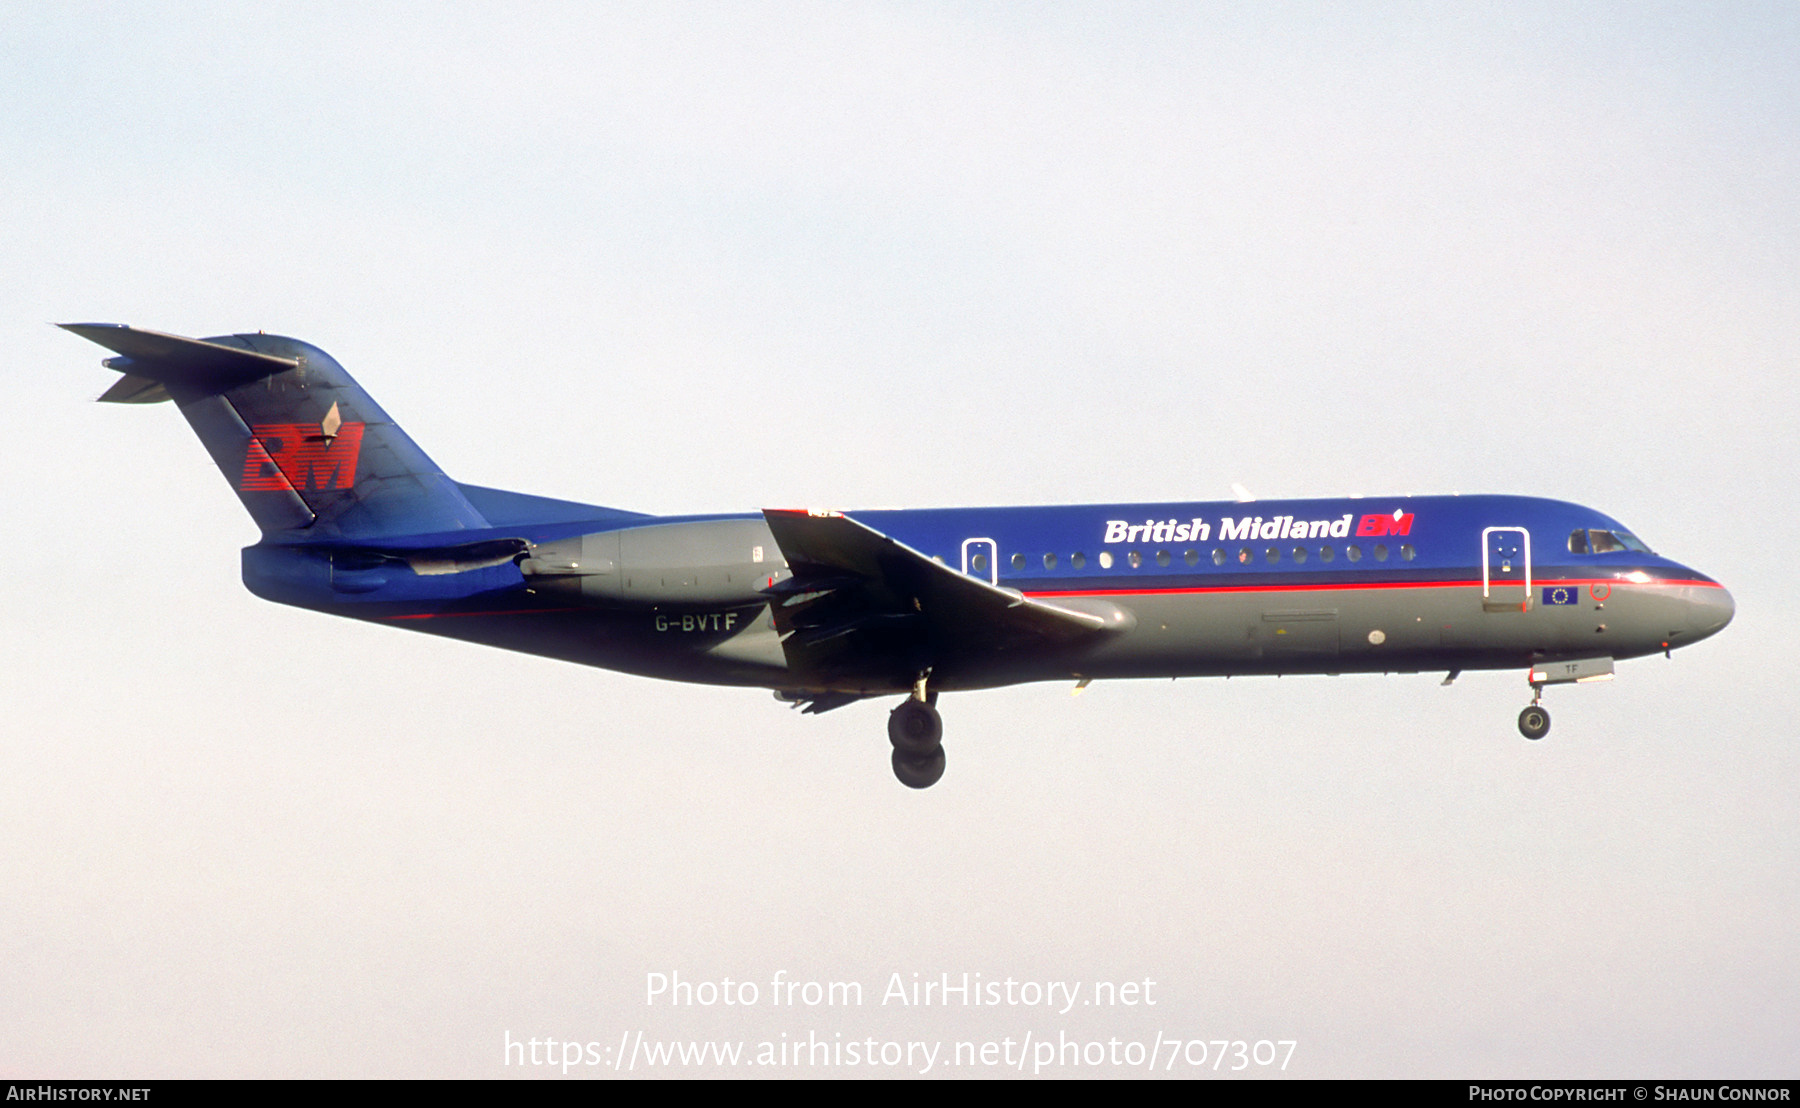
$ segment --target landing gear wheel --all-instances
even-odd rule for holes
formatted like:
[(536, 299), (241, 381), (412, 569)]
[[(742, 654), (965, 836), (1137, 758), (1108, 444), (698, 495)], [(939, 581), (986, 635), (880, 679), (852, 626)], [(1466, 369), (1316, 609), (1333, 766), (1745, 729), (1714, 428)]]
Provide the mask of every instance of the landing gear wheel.
[(913, 789), (925, 789), (937, 783), (945, 773), (946, 757), (942, 746), (936, 746), (930, 753), (922, 755), (909, 755), (897, 748), (892, 753), (892, 765), (895, 776), (904, 785)]
[(897, 753), (916, 758), (927, 756), (940, 747), (943, 731), (941, 715), (933, 706), (909, 698), (892, 711), (888, 723), (888, 735)]
[(1524, 709), (1520, 714), (1518, 721), (1519, 730), (1526, 739), (1535, 741), (1544, 737), (1550, 729), (1550, 716), (1546, 709), (1534, 704)]

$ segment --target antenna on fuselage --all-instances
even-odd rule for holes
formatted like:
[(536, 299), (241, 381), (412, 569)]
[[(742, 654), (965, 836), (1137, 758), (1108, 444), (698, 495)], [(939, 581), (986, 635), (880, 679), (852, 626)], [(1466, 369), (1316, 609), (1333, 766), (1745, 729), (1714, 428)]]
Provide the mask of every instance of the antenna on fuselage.
[(1246, 503), (1255, 501), (1256, 497), (1246, 488), (1241, 484), (1234, 482), (1231, 485), (1231, 489), (1238, 503)]

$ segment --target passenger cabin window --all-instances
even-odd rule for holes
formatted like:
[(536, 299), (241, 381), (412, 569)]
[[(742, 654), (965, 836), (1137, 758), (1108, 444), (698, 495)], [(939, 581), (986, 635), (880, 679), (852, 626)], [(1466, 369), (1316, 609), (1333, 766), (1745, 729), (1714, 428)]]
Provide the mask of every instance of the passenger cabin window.
[(986, 572), (988, 565), (987, 555), (983, 553), (976, 553), (971, 560), (971, 567), (975, 572), (982, 573)]
[(1058, 561), (1057, 555), (1053, 552), (1044, 554), (1043, 559), (1044, 566), (1046, 570), (1053, 570), (1056, 568)]
[(1328, 546), (1319, 548), (1319, 556), (1321, 561), (1327, 563), (1333, 561), (1335, 556), (1334, 549)]
[(1077, 552), (1071, 555), (1071, 565), (1077, 570), (1085, 568), (1086, 560), (1084, 553)]
[(1112, 567), (1113, 563), (1113, 557), (1109, 551), (1102, 551), (1099, 556), (1099, 563), (1101, 568), (1108, 569)]
[(1023, 570), (1026, 566), (1026, 559), (1024, 553), (1015, 553), (1011, 559), (1012, 567), (1016, 570)]
[(1184, 561), (1189, 567), (1197, 566), (1200, 557), (1197, 550), (1189, 549), (1184, 554)]
[(1359, 546), (1355, 544), (1351, 544), (1346, 546), (1346, 556), (1348, 560), (1354, 563), (1360, 561), (1362, 554)]
[(1142, 557), (1137, 550), (1128, 551), (1127, 560), (1131, 568), (1136, 569), (1142, 565)]
[(1166, 567), (1170, 565), (1171, 559), (1169, 552), (1165, 550), (1161, 550), (1156, 553), (1156, 562), (1159, 567)]
[(1386, 562), (1388, 555), (1388, 549), (1385, 544), (1376, 544), (1373, 548), (1373, 553), (1376, 560), (1380, 562)]
[(1226, 555), (1224, 550), (1219, 548), (1214, 548), (1211, 554), (1212, 563), (1216, 566), (1221, 566), (1225, 564), (1226, 560)]

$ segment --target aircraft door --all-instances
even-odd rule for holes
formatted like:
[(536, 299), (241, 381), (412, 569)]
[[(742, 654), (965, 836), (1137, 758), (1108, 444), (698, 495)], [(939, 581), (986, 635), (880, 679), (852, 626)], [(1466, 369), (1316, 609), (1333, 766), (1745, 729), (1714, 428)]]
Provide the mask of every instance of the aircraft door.
[(964, 574), (987, 580), (991, 584), (997, 584), (998, 572), (997, 544), (990, 538), (969, 538), (964, 540), (961, 548), (962, 570)]
[(1482, 565), (1483, 607), (1486, 612), (1529, 611), (1531, 605), (1532, 581), (1530, 537), (1527, 528), (1515, 526), (1487, 527), (1482, 531)]

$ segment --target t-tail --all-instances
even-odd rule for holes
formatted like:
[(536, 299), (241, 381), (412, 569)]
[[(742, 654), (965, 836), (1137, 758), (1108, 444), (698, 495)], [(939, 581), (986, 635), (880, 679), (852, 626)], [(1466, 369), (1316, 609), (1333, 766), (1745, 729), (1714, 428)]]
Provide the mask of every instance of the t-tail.
[(257, 333), (193, 339), (114, 324), (62, 324), (65, 329), (120, 354), (102, 363), (124, 375), (100, 400), (123, 403), (175, 402), (263, 533), (279, 542), (286, 538), (365, 540), (485, 528), (488, 523), (463, 493), (328, 354), (302, 341)]

